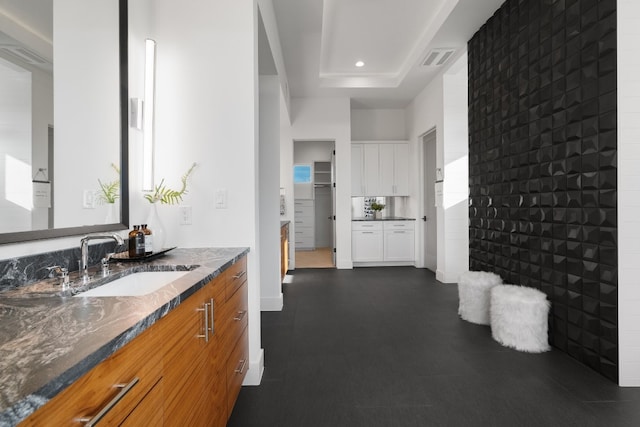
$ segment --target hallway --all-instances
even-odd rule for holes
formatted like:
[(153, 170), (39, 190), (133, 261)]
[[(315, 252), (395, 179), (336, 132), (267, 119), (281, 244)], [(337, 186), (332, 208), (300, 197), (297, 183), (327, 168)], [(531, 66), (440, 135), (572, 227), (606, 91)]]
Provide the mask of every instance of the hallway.
[(393, 268), (362, 268), (351, 270), (316, 269), (293, 271), (293, 282), (284, 286), (285, 306), (283, 312), (262, 312), (262, 340), (265, 351), (265, 370), (261, 387), (243, 387), (228, 427), (317, 427), (504, 426), (640, 426), (640, 388), (623, 389), (560, 351), (531, 355), (504, 348), (492, 340), (489, 327), (475, 325), (460, 320), (457, 315), (457, 287), (438, 283), (430, 271), (408, 267)]

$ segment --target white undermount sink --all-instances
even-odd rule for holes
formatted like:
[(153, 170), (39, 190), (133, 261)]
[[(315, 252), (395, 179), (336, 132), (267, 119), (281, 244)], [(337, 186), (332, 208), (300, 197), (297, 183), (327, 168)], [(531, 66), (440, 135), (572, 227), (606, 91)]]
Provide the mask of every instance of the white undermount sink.
[(150, 294), (185, 275), (191, 271), (145, 271), (143, 272), (136, 272), (122, 277), (74, 296), (79, 297), (106, 297), (129, 296), (140, 296)]

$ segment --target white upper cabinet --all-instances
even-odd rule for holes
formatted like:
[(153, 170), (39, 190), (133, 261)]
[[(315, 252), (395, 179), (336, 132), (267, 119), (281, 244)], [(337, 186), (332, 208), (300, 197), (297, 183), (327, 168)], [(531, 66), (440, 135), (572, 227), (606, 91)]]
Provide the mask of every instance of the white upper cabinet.
[(381, 183), (379, 167), (380, 158), (377, 144), (363, 144), (364, 154), (364, 161), (363, 165), (364, 175), (365, 196), (377, 196), (381, 195)]
[(364, 161), (363, 144), (352, 144), (351, 147), (351, 196), (365, 196), (364, 181), (364, 173), (363, 169)]
[(352, 196), (409, 196), (409, 152), (408, 143), (404, 142), (384, 143), (380, 142), (352, 143)]

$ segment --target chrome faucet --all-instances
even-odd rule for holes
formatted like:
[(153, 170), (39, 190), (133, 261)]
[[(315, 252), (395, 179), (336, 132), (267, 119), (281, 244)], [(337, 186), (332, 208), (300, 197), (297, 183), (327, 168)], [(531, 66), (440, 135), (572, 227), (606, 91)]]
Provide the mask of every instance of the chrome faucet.
[(103, 239), (111, 239), (115, 241), (117, 245), (123, 245), (124, 241), (120, 235), (113, 233), (115, 234), (101, 234), (87, 235), (82, 238), (80, 246), (81, 252), (80, 268), (80, 272), (82, 280), (82, 283), (87, 283), (90, 279), (88, 272), (88, 243), (90, 240)]

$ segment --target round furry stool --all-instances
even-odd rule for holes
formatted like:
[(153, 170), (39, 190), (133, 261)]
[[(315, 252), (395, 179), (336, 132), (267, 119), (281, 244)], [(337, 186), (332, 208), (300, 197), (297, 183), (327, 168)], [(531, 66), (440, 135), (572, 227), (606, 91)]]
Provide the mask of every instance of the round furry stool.
[(493, 339), (503, 345), (521, 351), (535, 353), (544, 352), (550, 349), (548, 342), (548, 315), (550, 304), (543, 292), (529, 287), (510, 285), (495, 286), (491, 291), (491, 301), (490, 316)]
[(463, 273), (460, 277), (458, 285), (459, 301), (459, 306), (458, 313), (462, 319), (476, 324), (489, 325), (490, 323), (489, 307), (490, 299), (490, 289), (502, 283), (502, 279), (496, 273), (471, 271)]

